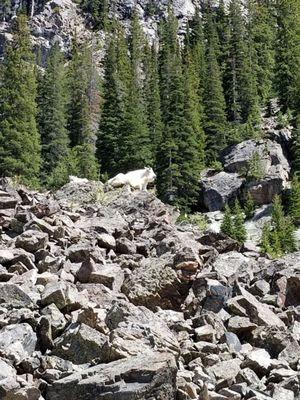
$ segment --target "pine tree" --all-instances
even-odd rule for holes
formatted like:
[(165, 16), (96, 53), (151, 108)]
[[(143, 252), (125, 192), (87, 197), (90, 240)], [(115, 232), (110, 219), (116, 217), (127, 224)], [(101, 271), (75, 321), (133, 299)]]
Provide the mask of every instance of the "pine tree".
[(184, 101), (183, 84), (182, 63), (179, 45), (177, 35), (177, 20), (173, 13), (169, 10), (168, 19), (162, 22), (160, 29), (160, 52), (159, 56), (160, 70), (160, 82), (161, 104), (162, 114), (164, 126), (164, 131), (157, 158), (157, 188), (159, 197), (165, 201), (173, 203), (177, 201), (177, 180), (180, 175), (180, 167), (178, 163), (178, 138), (183, 128), (184, 122)]
[(161, 111), (161, 101), (160, 96), (158, 64), (157, 55), (154, 45), (152, 47), (145, 45), (145, 59), (144, 61), (145, 75), (144, 94), (146, 107), (147, 117), (147, 121), (151, 146), (152, 156), (153, 162), (156, 163), (158, 149), (160, 144), (162, 140), (162, 135), (163, 127)]
[(30, 38), (26, 17), (22, 15), (16, 19), (13, 40), (7, 49), (1, 75), (0, 100), (0, 113), (1, 117), (0, 124), (0, 174), (3, 176), (19, 176), (24, 183), (33, 185), (37, 185), (38, 181), (40, 166), (40, 139), (37, 128), (36, 119), (36, 81), (34, 59), (31, 47)]
[(127, 106), (130, 71), (130, 64), (125, 37), (123, 30), (119, 24), (115, 23), (113, 32), (107, 49), (104, 67), (105, 72), (103, 89), (104, 99), (100, 121), (97, 144), (97, 152), (98, 158), (101, 164), (102, 173), (111, 176), (117, 173), (121, 172), (121, 158), (119, 148), (122, 139), (123, 131), (125, 128), (125, 122)]
[(109, 9), (109, 1), (107, 0), (81, 0), (81, 7), (83, 11), (92, 16), (94, 28), (107, 30), (109, 27), (108, 15)]
[(121, 161), (121, 169), (125, 171), (137, 169), (152, 164), (152, 152), (147, 122), (146, 105), (144, 99), (144, 83), (142, 77), (142, 72), (144, 53), (145, 40), (139, 23), (138, 14), (135, 12), (133, 17), (131, 30), (129, 47), (131, 56), (130, 71), (130, 75), (128, 91), (127, 105), (126, 109), (124, 131), (119, 146)]
[(48, 57), (46, 69), (44, 74), (40, 79), (39, 84), (38, 107), (38, 114), (39, 130), (41, 135), (42, 149), (42, 169), (43, 181), (55, 180), (52, 176), (58, 165), (64, 162), (69, 153), (69, 142), (68, 133), (66, 127), (66, 94), (64, 62), (64, 58), (57, 43), (52, 48)]
[(259, 120), (259, 113), (257, 87), (256, 81), (255, 66), (253, 63), (253, 45), (251, 39), (247, 33), (246, 26), (246, 22), (242, 12), (241, 0), (231, 0), (229, 7), (229, 25), (230, 29), (229, 48), (229, 54), (227, 72), (227, 85), (228, 90), (226, 94), (227, 104), (230, 120), (236, 123), (243, 123), (247, 122), (250, 116), (256, 120)]
[(274, 2), (270, 2), (269, 0), (248, 0), (248, 17), (250, 29), (249, 35), (250, 33), (254, 52), (253, 57), (255, 61), (254, 65), (256, 70), (255, 72), (257, 80), (257, 90), (262, 104), (266, 104), (271, 98), (274, 95), (273, 86), (275, 67), (275, 46), (276, 28)]
[(249, 219), (253, 217), (255, 210), (255, 204), (252, 196), (250, 192), (247, 192), (246, 200), (244, 206), (244, 211), (247, 219)]
[[(199, 8), (196, 8), (195, 14), (193, 18), (189, 23), (187, 32), (188, 40), (186, 40), (186, 45), (190, 52), (191, 57), (193, 61), (197, 75), (197, 85), (195, 89), (197, 91), (197, 95), (199, 99), (199, 104), (200, 108), (203, 108), (203, 98), (205, 83), (206, 66), (205, 63), (205, 40), (203, 30), (203, 21), (200, 15)], [(203, 113), (203, 109), (199, 112)]]
[(183, 64), (182, 55), (177, 35), (177, 19), (170, 10), (167, 20), (163, 22), (160, 38), (160, 54), (161, 100), (164, 129), (162, 141), (159, 149), (157, 163), (157, 186), (159, 196), (164, 200), (178, 205), (183, 209), (189, 210), (196, 204), (198, 197), (200, 172), (203, 165), (203, 136), (200, 100), (194, 87), (198, 87), (198, 78), (193, 61), (190, 57), (190, 53), (186, 52)]
[(293, 221), (297, 224), (299, 224), (300, 220), (300, 183), (298, 175), (294, 175), (292, 182), (290, 198), (290, 202), (289, 211), (290, 215), (293, 219)]
[(233, 237), (234, 233), (234, 229), (233, 218), (232, 213), (230, 208), (227, 203), (225, 206), (225, 210), (224, 215), (221, 226), (221, 232), (230, 237)]
[(213, 162), (218, 160), (220, 151), (226, 147), (227, 141), (227, 125), (225, 109), (226, 108), (224, 95), (223, 91), (221, 73), (217, 55), (218, 49), (218, 43), (215, 25), (213, 19), (212, 12), (208, 8), (206, 16), (206, 22), (205, 29), (207, 37), (206, 60), (206, 70), (204, 94), (203, 100), (204, 104), (204, 126), (207, 139), (207, 156), (208, 162)]
[(292, 147), (293, 153), (293, 168), (295, 175), (299, 176), (300, 172), (300, 111), (299, 109), (299, 113), (296, 119), (295, 128), (294, 126), (293, 135)]
[[(92, 126), (92, 110), (90, 94), (92, 74), (92, 66), (91, 49), (87, 44), (79, 45), (75, 34), (73, 44), (72, 59), (69, 66), (68, 83), (69, 96), (68, 113), (68, 129), (70, 136), (71, 147), (75, 148), (74, 155), (79, 155), (77, 176), (86, 177), (90, 179), (97, 179), (99, 167), (97, 163), (95, 154), (96, 148), (95, 144), (96, 138)], [(85, 161), (89, 164), (90, 168), (87, 176), (87, 170), (84, 166)]]
[(276, 0), (277, 22), (276, 58), (276, 86), (280, 100), (285, 112), (288, 108), (293, 109), (299, 97), (299, 93), (297, 93), (299, 73), (300, 57), (300, 5), (299, 0)]
[(245, 218), (243, 211), (238, 200), (236, 198), (233, 214), (234, 212), (234, 227), (233, 238), (239, 242), (241, 245), (245, 242), (247, 238), (247, 234), (246, 229), (244, 224)]
[(272, 217), (270, 225), (266, 227), (263, 231), (262, 238), (262, 249), (267, 252), (273, 257), (283, 256), (283, 254), (292, 252), (296, 250), (296, 247), (294, 233), (295, 229), (292, 221), (290, 217), (284, 215), (284, 212), (280, 197), (278, 195), (274, 197)]

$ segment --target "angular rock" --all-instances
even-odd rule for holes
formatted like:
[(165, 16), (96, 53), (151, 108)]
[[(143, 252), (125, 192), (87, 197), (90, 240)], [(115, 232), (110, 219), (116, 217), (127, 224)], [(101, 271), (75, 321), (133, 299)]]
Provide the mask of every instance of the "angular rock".
[(47, 389), (46, 400), (65, 400), (69, 399), (84, 400), (95, 400), (95, 394), (99, 400), (104, 400), (108, 397), (122, 400), (129, 399), (137, 399), (174, 400), (176, 391), (175, 380), (177, 370), (174, 358), (168, 354), (153, 354), (141, 355), (137, 356), (115, 361), (108, 364), (101, 364), (95, 367), (92, 367), (82, 373), (76, 373), (55, 382)]
[(230, 379), (234, 380), (238, 374), (240, 370), (241, 360), (237, 359), (233, 359), (226, 361), (222, 361), (207, 369), (210, 375), (214, 376), (217, 380), (222, 379), (222, 380), (226, 379)]
[(0, 332), (0, 353), (15, 363), (19, 363), (33, 353), (36, 347), (37, 342), (37, 338), (30, 325), (26, 323), (21, 323), (19, 324), (12, 324), (1, 329)]
[(82, 306), (86, 300), (84, 296), (78, 293), (77, 289), (72, 285), (62, 281), (60, 282), (54, 282), (48, 283), (45, 287), (43, 293), (42, 291), (41, 303), (44, 307), (53, 303), (54, 303), (59, 310), (63, 309), (67, 307), (72, 310), (76, 310)]
[(151, 258), (146, 260), (140, 267), (136, 269), (126, 278), (122, 287), (122, 291), (134, 305), (143, 305), (153, 310), (158, 306), (162, 308), (178, 308), (182, 301), (182, 294), (187, 293), (188, 288), (181, 284), (174, 269), (167, 265), (165, 259), (153, 259)]
[(94, 329), (84, 324), (72, 324), (67, 329), (62, 336), (56, 339), (54, 343), (54, 347), (52, 354), (77, 364), (92, 363), (95, 359), (98, 362), (102, 362), (106, 361), (107, 357), (105, 350), (103, 348), (107, 341), (107, 337)]
[(222, 210), (227, 203), (234, 201), (241, 192), (242, 185), (244, 184), (245, 179), (241, 178), (238, 174), (234, 173), (228, 173), (223, 171), (211, 176), (209, 172), (202, 178), (202, 182), (203, 202), (205, 207), (210, 211), (215, 211)]
[(256, 324), (252, 323), (248, 317), (246, 317), (234, 316), (229, 319), (228, 324), (228, 330), (235, 333), (239, 334), (241, 333), (248, 332), (248, 333), (254, 330), (257, 326)]
[(30, 253), (34, 253), (38, 250), (43, 249), (45, 248), (48, 242), (48, 234), (46, 233), (34, 230), (28, 230), (23, 233), (17, 237), (16, 242), (16, 247), (21, 248)]
[(35, 303), (33, 299), (28, 295), (28, 293), (18, 285), (13, 284), (9, 283), (0, 283), (0, 304), (4, 304), (10, 308), (23, 308), (21, 307), (33, 308), (35, 307)]
[(106, 233), (99, 233), (97, 237), (97, 241), (99, 246), (108, 250), (115, 250), (116, 248), (116, 242), (115, 238), (111, 235)]
[(213, 268), (220, 276), (224, 276), (227, 278), (239, 272), (239, 270), (243, 271), (244, 270), (251, 270), (252, 261), (250, 260), (242, 254), (235, 251), (230, 252), (223, 254), (219, 255), (219, 256), (213, 264)]
[(268, 305), (261, 303), (251, 294), (241, 287), (239, 288), (241, 295), (231, 299), (227, 303), (230, 308), (235, 310), (239, 307), (241, 307), (241, 312), (243, 312), (245, 317), (247, 314), (252, 322), (259, 325), (277, 326), (280, 327), (284, 326), (283, 321), (272, 311)]
[(262, 376), (267, 374), (266, 373), (270, 370), (272, 363), (270, 355), (266, 350), (262, 349), (258, 349), (251, 352), (251, 353), (247, 355), (247, 359), (243, 362), (243, 368), (248, 367), (255, 371), (256, 372), (258, 376)]
[(45, 315), (49, 319), (54, 337), (58, 335), (58, 333), (62, 331), (64, 328), (67, 322), (64, 316), (60, 311), (55, 304), (52, 303), (46, 307), (41, 310), (42, 315)]
[(106, 323), (111, 332), (109, 343), (109, 359), (112, 360), (125, 357), (132, 355), (151, 353), (154, 347), (159, 352), (169, 352), (178, 356), (179, 350), (179, 344), (175, 336), (164, 322), (148, 309), (144, 307), (137, 307), (125, 301), (114, 302), (106, 317)]

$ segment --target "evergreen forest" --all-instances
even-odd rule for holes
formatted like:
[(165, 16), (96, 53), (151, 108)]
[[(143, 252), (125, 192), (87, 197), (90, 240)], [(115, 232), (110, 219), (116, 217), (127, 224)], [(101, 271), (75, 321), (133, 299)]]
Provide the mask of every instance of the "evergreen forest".
[[(13, 177), (30, 186), (53, 188), (66, 184), (69, 175), (105, 181), (117, 173), (152, 166), (157, 175), (156, 187), (159, 198), (186, 210), (192, 210), (197, 206), (201, 172), (205, 167), (218, 168), (220, 155), (226, 146), (252, 138), (262, 138), (261, 109), (267, 108), (271, 99), (278, 97), (283, 115), (288, 115), (294, 127), (293, 165), (295, 180), (300, 167), (300, 0), (250, 0), (245, 3), (240, 0), (231, 0), (228, 4), (221, 0), (217, 6), (208, 1), (200, 2), (194, 16), (187, 24), (183, 33), (178, 34), (178, 22), (170, 4), (167, 14), (158, 22), (158, 40), (151, 41), (143, 32), (137, 11), (132, 14), (130, 27), (126, 29), (109, 14), (110, 2), (106, 0), (81, 0), (80, 7), (92, 16), (94, 30), (103, 29), (106, 33), (105, 54), (100, 73), (95, 61), (93, 44), (81, 40), (74, 31), (71, 54), (64, 54), (57, 43), (49, 51), (46, 62), (42, 63), (40, 53), (31, 45), (29, 24), (30, 12), (27, 8), (14, 21), (13, 40), (7, 45), (0, 71), (0, 175)], [(239, 205), (235, 204), (236, 214), (240, 216)]]

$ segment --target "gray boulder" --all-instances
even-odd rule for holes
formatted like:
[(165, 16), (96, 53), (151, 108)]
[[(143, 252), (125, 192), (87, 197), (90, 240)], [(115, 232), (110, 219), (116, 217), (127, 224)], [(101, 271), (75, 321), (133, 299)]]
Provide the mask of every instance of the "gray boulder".
[(37, 337), (29, 324), (25, 323), (18, 324), (12, 324), (1, 329), (0, 332), (0, 352), (1, 354), (15, 363), (19, 363), (33, 353), (36, 347), (37, 341)]
[(177, 370), (174, 357), (169, 354), (164, 353), (146, 354), (148, 355), (139, 354), (139, 355), (89, 368), (82, 373), (79, 372), (57, 381), (47, 388), (46, 396), (46, 400), (67, 400), (71, 399), (82, 400), (95, 400), (96, 398), (100, 400), (124, 400), (128, 399), (144, 400), (148, 399), (163, 400), (173, 400), (176, 396), (175, 378)]
[(35, 230), (28, 230), (23, 233), (17, 237), (16, 242), (16, 247), (21, 248), (30, 253), (34, 253), (38, 250), (43, 249), (45, 248), (48, 242), (48, 234), (46, 233)]
[(245, 193), (250, 192), (251, 195), (256, 204), (261, 205), (272, 202), (274, 195), (281, 193), (287, 186), (289, 178), (290, 166), (288, 161), (283, 152), (281, 145), (277, 142), (269, 140), (262, 140), (258, 141), (252, 140), (247, 140), (231, 147), (224, 152), (223, 159), (224, 170), (231, 173), (235, 172), (244, 175), (246, 173), (252, 158), (255, 153), (259, 155), (261, 160), (261, 165), (263, 176), (261, 179), (248, 182), (245, 186)]
[(9, 283), (0, 283), (0, 303), (6, 304), (6, 307), (13, 308), (23, 308), (21, 307), (33, 308), (35, 307), (35, 303), (33, 299), (28, 295), (28, 293), (18, 285)]
[(162, 308), (171, 308), (173, 304), (177, 308), (180, 303), (181, 303), (182, 295), (179, 290), (184, 287), (179, 280), (176, 271), (168, 265), (168, 260), (163, 258), (159, 259), (153, 259), (151, 258), (144, 261), (142, 265), (138, 268), (137, 268), (126, 278), (122, 287), (122, 291), (134, 305), (143, 305), (153, 310), (158, 306)]
[(106, 317), (106, 323), (111, 332), (110, 333), (108, 346), (109, 348), (109, 359), (113, 360), (131, 355), (136, 355), (150, 353), (155, 349), (158, 352), (169, 352), (176, 355), (179, 355), (179, 344), (175, 336), (168, 327), (166, 323), (145, 307), (137, 307), (125, 301), (118, 301), (113, 304)]
[(70, 325), (63, 335), (55, 340), (52, 354), (77, 364), (91, 363), (95, 360), (102, 362), (106, 360), (106, 355), (103, 347), (107, 341), (107, 337), (89, 326), (81, 323), (82, 324), (74, 324)]
[(210, 211), (215, 211), (222, 210), (227, 203), (233, 201), (241, 192), (241, 188), (245, 181), (245, 179), (241, 177), (236, 173), (229, 173), (223, 171), (212, 175), (210, 170), (202, 178), (202, 188), (203, 202), (205, 207)]

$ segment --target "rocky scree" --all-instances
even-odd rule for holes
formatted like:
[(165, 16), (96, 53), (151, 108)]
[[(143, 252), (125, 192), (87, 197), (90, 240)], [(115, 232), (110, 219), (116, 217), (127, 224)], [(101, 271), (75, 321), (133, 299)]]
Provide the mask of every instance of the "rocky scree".
[(102, 186), (98, 183), (68, 184), (55, 194), (32, 192), (23, 187), (15, 188), (4, 178), (0, 183), (0, 222), (1, 228), (0, 265), (0, 399), (53, 400), (137, 399), (142, 400), (237, 399), (299, 399), (300, 317), (300, 252), (272, 262), (255, 252), (240, 248), (236, 242), (219, 233), (201, 232), (189, 225), (175, 225), (178, 213), (148, 192), (113, 191), (101, 195), (101, 201), (95, 201)]

